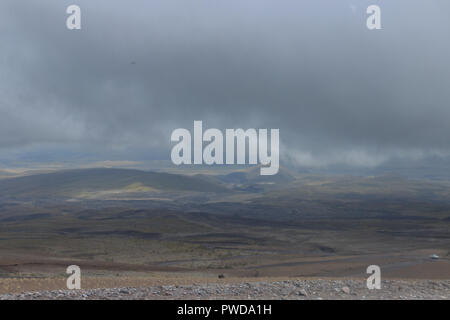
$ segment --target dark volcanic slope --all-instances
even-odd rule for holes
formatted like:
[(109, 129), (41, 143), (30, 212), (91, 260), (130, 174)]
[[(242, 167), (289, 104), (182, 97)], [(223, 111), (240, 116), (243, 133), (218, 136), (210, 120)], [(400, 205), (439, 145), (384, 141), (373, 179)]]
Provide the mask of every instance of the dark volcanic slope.
[(69, 196), (73, 194), (85, 191), (107, 190), (124, 188), (132, 184), (139, 183), (145, 186), (166, 191), (190, 191), (213, 192), (226, 192), (229, 190), (219, 184), (197, 177), (173, 174), (143, 171), (139, 170), (125, 169), (96, 168), (94, 169), (82, 169), (63, 171), (52, 173), (34, 175), (0, 180), (0, 196), (26, 197), (45, 196)]
[(218, 176), (220, 180), (226, 183), (243, 184), (273, 183), (280, 184), (285, 184), (293, 182), (295, 179), (295, 175), (285, 168), (281, 167), (276, 175), (272, 175), (266, 176), (260, 174), (261, 166), (253, 166), (246, 170), (238, 171), (225, 175)]

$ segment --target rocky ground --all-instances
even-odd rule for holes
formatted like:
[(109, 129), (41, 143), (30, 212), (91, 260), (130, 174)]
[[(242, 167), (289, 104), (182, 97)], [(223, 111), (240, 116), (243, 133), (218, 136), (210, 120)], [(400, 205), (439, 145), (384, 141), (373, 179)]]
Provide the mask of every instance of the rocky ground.
[(103, 289), (75, 290), (62, 290), (35, 292), (16, 294), (6, 294), (0, 295), (0, 300), (9, 300), (13, 299), (24, 300), (69, 300), (73, 299), (88, 300), (129, 300), (133, 299), (144, 300), (198, 299), (202, 300), (213, 299), (232, 299), (236, 300), (261, 299), (274, 299), (278, 300), (291, 299), (311, 299), (315, 300), (330, 299), (450, 299), (450, 280), (435, 281), (427, 280), (383, 280), (381, 290), (368, 290), (364, 280), (293, 280), (236, 283), (231, 284), (224, 281), (211, 284), (173, 285), (136, 288), (130, 287)]

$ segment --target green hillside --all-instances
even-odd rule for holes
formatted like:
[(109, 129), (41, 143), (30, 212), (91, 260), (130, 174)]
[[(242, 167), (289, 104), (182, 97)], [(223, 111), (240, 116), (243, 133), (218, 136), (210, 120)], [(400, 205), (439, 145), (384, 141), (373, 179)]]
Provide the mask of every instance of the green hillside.
[(228, 192), (228, 189), (219, 184), (197, 177), (173, 174), (126, 169), (96, 168), (94, 169), (81, 169), (64, 171), (5, 179), (0, 181), (0, 196), (17, 197), (66, 196), (70, 196), (86, 192), (130, 188), (130, 186), (138, 186), (142, 190), (148, 190), (173, 191), (223, 192)]

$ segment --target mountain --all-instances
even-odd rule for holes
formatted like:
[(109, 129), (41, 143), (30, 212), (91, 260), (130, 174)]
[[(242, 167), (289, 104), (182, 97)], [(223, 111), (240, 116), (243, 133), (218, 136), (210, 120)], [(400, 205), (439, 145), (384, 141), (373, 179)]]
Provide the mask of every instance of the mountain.
[(134, 191), (186, 191), (209, 192), (229, 192), (229, 190), (222, 185), (200, 177), (129, 169), (94, 168), (92, 169), (80, 169), (63, 171), (12, 178), (7, 178), (0, 180), (0, 196), (20, 198), (27, 197), (60, 196), (71, 196), (79, 194), (83, 192), (91, 192), (107, 190), (119, 190), (123, 189)]
[(245, 170), (233, 172), (226, 175), (219, 176), (220, 180), (226, 183), (239, 184), (244, 184), (248, 185), (253, 184), (281, 184), (290, 183), (295, 180), (295, 174), (291, 172), (287, 169), (283, 167), (281, 167), (276, 175), (260, 175), (260, 166), (255, 166)]

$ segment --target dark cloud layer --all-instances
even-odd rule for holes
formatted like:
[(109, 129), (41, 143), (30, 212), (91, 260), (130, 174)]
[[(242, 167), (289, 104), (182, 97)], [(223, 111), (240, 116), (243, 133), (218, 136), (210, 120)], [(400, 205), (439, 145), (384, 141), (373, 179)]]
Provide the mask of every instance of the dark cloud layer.
[[(2, 157), (28, 149), (77, 150), (77, 154), (97, 152), (99, 158), (107, 158), (110, 152), (123, 153), (123, 157), (169, 157), (170, 133), (175, 128), (192, 126), (194, 120), (203, 120), (208, 127), (227, 128), (279, 128), (282, 145), (281, 161), (291, 161), (303, 165), (323, 165), (341, 163), (362, 166), (374, 166), (393, 157), (415, 158), (433, 154), (446, 156), (450, 150), (450, 3), (445, 0), (399, 0), (395, 1), (337, 0), (216, 0), (182, 0), (75, 1), (82, 9), (82, 31), (70, 31), (65, 28), (65, 10), (73, 1), (50, 0), (32, 1), (2, 0), (0, 4), (0, 151)], [(365, 25), (367, 5), (378, 4), (382, 7), (382, 30), (369, 31)]]

